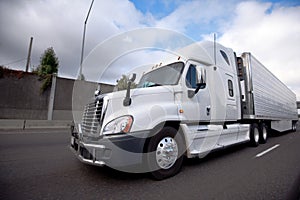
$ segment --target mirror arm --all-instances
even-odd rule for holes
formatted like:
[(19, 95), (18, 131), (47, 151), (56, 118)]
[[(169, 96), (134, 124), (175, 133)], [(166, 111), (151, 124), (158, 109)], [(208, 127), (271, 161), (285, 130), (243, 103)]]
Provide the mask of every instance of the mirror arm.
[(130, 106), (131, 105), (130, 90), (131, 84), (131, 80), (130, 82), (129, 80), (128, 85), (126, 93), (126, 96), (124, 100), (123, 101), (123, 105), (126, 106)]
[(196, 89), (194, 91), (190, 90), (188, 90), (188, 97), (191, 98), (195, 96), (195, 94), (197, 94), (198, 93), (200, 89), (204, 89), (206, 87), (206, 83), (198, 83)]
[(195, 90), (195, 94), (197, 94), (201, 87), (201, 84), (197, 84), (197, 86)]

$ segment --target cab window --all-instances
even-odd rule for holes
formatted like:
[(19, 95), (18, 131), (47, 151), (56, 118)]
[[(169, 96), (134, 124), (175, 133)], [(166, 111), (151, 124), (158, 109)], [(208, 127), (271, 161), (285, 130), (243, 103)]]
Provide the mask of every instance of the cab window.
[(231, 80), (228, 80), (228, 92), (230, 97), (233, 97), (234, 96), (233, 83)]
[(220, 50), (220, 52), (222, 56), (228, 65), (230, 65), (229, 59), (227, 55), (224, 51)]

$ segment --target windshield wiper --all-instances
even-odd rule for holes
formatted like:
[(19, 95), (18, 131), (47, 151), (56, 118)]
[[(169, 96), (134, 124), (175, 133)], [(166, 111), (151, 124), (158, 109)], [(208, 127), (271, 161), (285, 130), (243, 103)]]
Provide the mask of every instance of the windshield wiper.
[(150, 87), (163, 86), (160, 84), (154, 83), (154, 84), (147, 86)]
[(162, 85), (157, 83), (151, 82), (146, 82), (141, 86), (144, 88), (151, 87), (162, 86)]

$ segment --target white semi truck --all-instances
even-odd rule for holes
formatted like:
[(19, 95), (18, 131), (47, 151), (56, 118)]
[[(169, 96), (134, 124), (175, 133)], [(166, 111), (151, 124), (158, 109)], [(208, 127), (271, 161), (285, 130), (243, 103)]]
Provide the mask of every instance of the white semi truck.
[(240, 143), (249, 143), (253, 146), (257, 146), (261, 143), (266, 143), (268, 134), (272, 130), (280, 132), (291, 130), (295, 131), (298, 118), (295, 94), (249, 53), (242, 53), (238, 58), (233, 50), (213, 42), (200, 42), (188, 46), (176, 52), (173, 58), (154, 66), (149, 71), (144, 73), (135, 89), (130, 89), (130, 83), (136, 79), (134, 75), (129, 81), (127, 90), (97, 95), (91, 103), (85, 106), (82, 122), (76, 125), (72, 132), (71, 149), (82, 162), (94, 165), (102, 166), (106, 165), (119, 170), (125, 170), (131, 172), (150, 172), (157, 179), (163, 179), (174, 175), (180, 171), (184, 158), (202, 157), (212, 151)]

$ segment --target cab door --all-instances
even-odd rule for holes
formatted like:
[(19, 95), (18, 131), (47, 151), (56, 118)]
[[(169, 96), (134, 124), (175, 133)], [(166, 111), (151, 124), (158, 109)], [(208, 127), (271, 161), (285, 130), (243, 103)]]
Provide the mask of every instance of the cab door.
[(211, 107), (211, 100), (210, 93), (209, 84), (204, 85), (199, 89), (199, 83), (204, 82), (205, 84), (207, 80), (204, 81), (200, 79), (206, 79), (206, 71), (209, 67), (197, 62), (193, 61), (189, 61), (186, 65), (182, 78), (182, 83), (181, 85), (182, 89), (180, 101), (181, 108), (181, 112), (180, 114), (182, 126), (186, 135), (188, 143), (189, 143), (187, 151), (192, 155), (199, 155), (205, 152), (209, 152), (210, 150), (215, 149), (218, 142), (220, 132), (217, 127), (210, 125), (211, 115), (212, 110)]
[(196, 123), (198, 124), (202, 122), (209, 122), (211, 118), (211, 113), (209, 89), (208, 85), (200, 89), (195, 93), (196, 88), (197, 90), (197, 84), (201, 81), (201, 77), (205, 76), (205, 65), (195, 62), (189, 61), (191, 62), (187, 62), (185, 71), (182, 82), (182, 91), (183, 91), (181, 99), (182, 113), (183, 118), (189, 123)]

